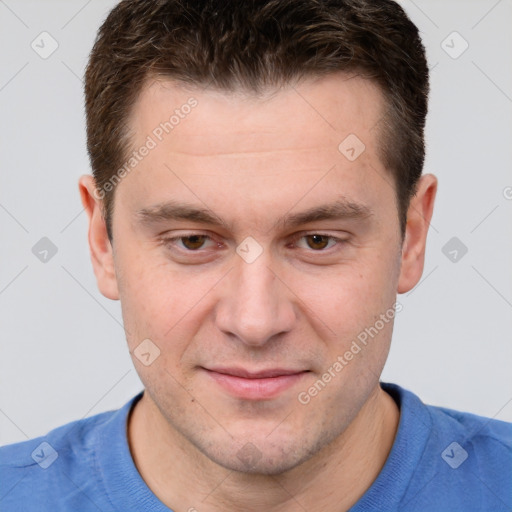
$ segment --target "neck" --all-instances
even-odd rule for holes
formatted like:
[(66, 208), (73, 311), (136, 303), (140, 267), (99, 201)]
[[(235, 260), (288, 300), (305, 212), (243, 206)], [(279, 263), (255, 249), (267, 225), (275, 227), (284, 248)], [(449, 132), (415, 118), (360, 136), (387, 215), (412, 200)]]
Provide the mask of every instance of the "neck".
[(216, 464), (201, 453), (167, 423), (146, 392), (134, 408), (128, 422), (128, 439), (135, 464), (146, 484), (159, 499), (170, 508), (177, 511), (217, 512), (246, 511), (291, 512), (307, 510), (321, 510), (325, 512), (347, 510), (356, 503), (376, 478), (382, 468), (391, 449), (398, 425), (399, 411), (392, 398), (378, 386), (346, 430), (334, 441), (301, 465), (285, 473), (275, 476), (248, 474), (231, 471)]

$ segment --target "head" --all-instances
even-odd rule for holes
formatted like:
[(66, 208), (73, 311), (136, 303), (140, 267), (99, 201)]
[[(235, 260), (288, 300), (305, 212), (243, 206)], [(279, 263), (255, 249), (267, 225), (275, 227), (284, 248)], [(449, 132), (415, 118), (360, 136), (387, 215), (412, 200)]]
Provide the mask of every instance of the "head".
[[(228, 468), (265, 473), (280, 473), (303, 462), (346, 430), (375, 391), (390, 346), (396, 295), (413, 287), (421, 276), (426, 236), (436, 189), (434, 177), (421, 176), (424, 158), (424, 126), (427, 109), (428, 69), (418, 31), (397, 3), (360, 0), (239, 2), (124, 0), (110, 13), (100, 30), (88, 64), (85, 83), (88, 146), (94, 177), (82, 177), (80, 189), (90, 219), (89, 242), (99, 289), (109, 298), (120, 299), (131, 354), (149, 398), (168, 425), (208, 458)], [(279, 370), (295, 374), (274, 392), (236, 393), (222, 379), (222, 372), (236, 369), (256, 373)], [(137, 357), (142, 340), (147, 358)]]

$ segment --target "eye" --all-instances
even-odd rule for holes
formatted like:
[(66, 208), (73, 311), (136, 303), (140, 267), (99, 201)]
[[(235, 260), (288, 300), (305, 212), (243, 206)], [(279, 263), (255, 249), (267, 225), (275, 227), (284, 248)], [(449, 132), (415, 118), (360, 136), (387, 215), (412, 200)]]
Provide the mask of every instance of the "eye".
[(192, 236), (181, 237), (180, 240), (185, 248), (192, 250), (200, 249), (204, 244), (208, 237), (204, 235), (190, 235)]
[(213, 242), (209, 236), (202, 234), (187, 234), (189, 235), (178, 236), (180, 237), (167, 238), (163, 241), (166, 245), (175, 246), (179, 249), (191, 252), (197, 251), (204, 248), (207, 241)]
[(326, 249), (329, 249), (336, 245), (344, 242), (344, 240), (329, 235), (318, 233), (304, 235), (298, 239), (299, 241), (306, 240), (306, 246), (298, 244), (297, 245), (302, 248), (311, 249), (314, 251), (322, 251)]

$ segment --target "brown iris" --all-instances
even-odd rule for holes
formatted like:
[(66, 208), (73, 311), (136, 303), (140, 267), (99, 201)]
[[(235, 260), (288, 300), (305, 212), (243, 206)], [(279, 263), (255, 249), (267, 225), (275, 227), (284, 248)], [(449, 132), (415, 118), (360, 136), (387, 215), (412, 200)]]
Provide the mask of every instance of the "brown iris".
[(310, 248), (313, 249), (323, 249), (328, 245), (329, 237), (324, 235), (314, 234), (312, 235), (308, 235), (305, 237)]
[(201, 247), (205, 242), (208, 236), (204, 235), (191, 235), (193, 236), (182, 237), (181, 239), (183, 244), (186, 248), (191, 250), (200, 249)]

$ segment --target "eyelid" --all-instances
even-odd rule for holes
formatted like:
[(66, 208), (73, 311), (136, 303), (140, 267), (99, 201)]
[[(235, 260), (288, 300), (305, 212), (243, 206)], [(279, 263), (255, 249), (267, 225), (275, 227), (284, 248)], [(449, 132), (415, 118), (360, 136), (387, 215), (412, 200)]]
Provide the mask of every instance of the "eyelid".
[(336, 242), (334, 245), (327, 249), (316, 250), (310, 248), (305, 250), (309, 251), (313, 253), (328, 253), (332, 249), (348, 241), (348, 237), (344, 238), (337, 236), (333, 235), (329, 233), (318, 230), (318, 231), (313, 230), (311, 231), (306, 231), (295, 234), (292, 238), (293, 243), (295, 243), (299, 240), (308, 236), (319, 235), (327, 238)]
[[(333, 234), (326, 231), (320, 230), (306, 230), (308, 231), (303, 231), (296, 233), (291, 237), (294, 239), (301, 238), (307, 236), (318, 235), (322, 236), (343, 241), (344, 240), (346, 239), (340, 236), (334, 235)], [(348, 238), (348, 234), (349, 233), (343, 232), (347, 234), (347, 238)]]
[[(175, 245), (177, 241), (179, 241), (184, 238), (195, 236), (202, 236), (211, 242), (216, 243), (219, 247), (220, 243), (215, 241), (213, 237), (207, 233), (195, 231), (185, 232), (172, 236), (167, 236), (164, 234), (159, 237), (160, 244), (168, 245), (172, 244)], [(195, 253), (199, 253), (207, 249), (202, 248), (195, 250), (186, 249), (186, 248), (177, 247), (178, 250), (192, 254)]]

